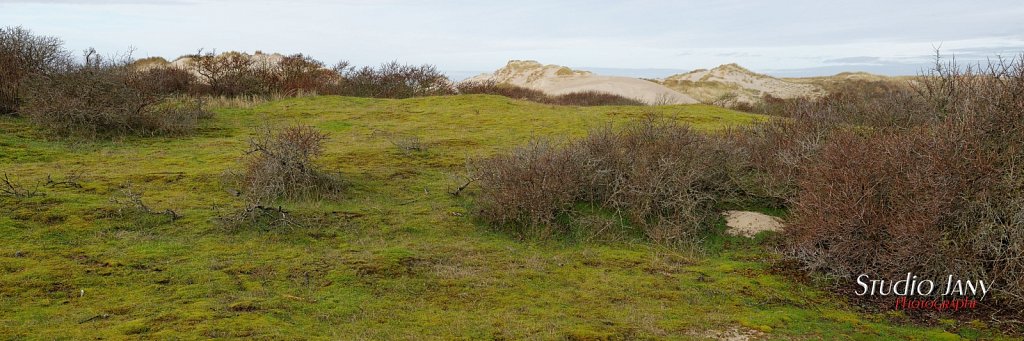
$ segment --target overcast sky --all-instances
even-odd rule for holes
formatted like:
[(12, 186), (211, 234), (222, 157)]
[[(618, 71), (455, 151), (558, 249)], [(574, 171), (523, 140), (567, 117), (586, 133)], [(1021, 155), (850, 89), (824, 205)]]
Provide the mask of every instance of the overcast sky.
[(361, 66), (389, 61), (435, 64), (456, 78), (501, 67), (510, 59), (532, 59), (547, 63), (603, 70), (607, 73), (660, 73), (710, 67), (733, 61), (756, 71), (780, 75), (811, 75), (860, 70), (891, 74), (913, 74), (928, 61), (935, 47), (962, 60), (978, 60), (997, 55), (1010, 56), (1024, 51), (1024, 1), (636, 1), (588, 1), (528, 0), (506, 1), (288, 0), (212, 0), (0, 0), (0, 26), (21, 25), (38, 33), (62, 37), (70, 49), (79, 50), (92, 46), (108, 54), (134, 47), (136, 57), (161, 56), (170, 59), (200, 49), (305, 53), (330, 64), (343, 58)]

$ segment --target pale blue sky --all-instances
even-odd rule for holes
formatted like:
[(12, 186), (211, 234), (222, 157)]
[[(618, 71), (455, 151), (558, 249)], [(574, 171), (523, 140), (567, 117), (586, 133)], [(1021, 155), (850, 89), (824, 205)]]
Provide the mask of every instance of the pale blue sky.
[(189, 0), (0, 0), (0, 25), (21, 25), (38, 33), (63, 37), (68, 47), (77, 51), (92, 46), (110, 54), (134, 46), (136, 57), (161, 56), (169, 59), (200, 49), (306, 53), (330, 64), (343, 58), (361, 66), (393, 60), (433, 64), (459, 78), (470, 73), (493, 70), (511, 59), (533, 59), (545, 63), (598, 68), (607, 73), (632, 73), (650, 75), (735, 62), (757, 71), (783, 75), (833, 74), (839, 71), (864, 70), (892, 74), (912, 74), (925, 64), (936, 46), (962, 60), (977, 60), (1000, 54), (1005, 56), (1024, 52), (1024, 1), (555, 1), (501, 1), (293, 0), (289, 1)]

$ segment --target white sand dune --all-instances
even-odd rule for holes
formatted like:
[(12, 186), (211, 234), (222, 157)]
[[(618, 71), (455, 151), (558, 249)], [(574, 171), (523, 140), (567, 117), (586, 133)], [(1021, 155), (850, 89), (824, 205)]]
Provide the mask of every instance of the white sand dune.
[(526, 61), (512, 60), (504, 67), (490, 74), (484, 74), (465, 80), (469, 81), (493, 81), (515, 85), (542, 91), (551, 95), (560, 95), (574, 92), (587, 91), (600, 91), (638, 100), (651, 104), (690, 104), (698, 102), (691, 97), (654, 82), (630, 77), (602, 76), (596, 75), (590, 72), (573, 70), (567, 67), (555, 65), (544, 65), (535, 61)]
[(813, 96), (824, 94), (824, 89), (819, 85), (789, 81), (753, 72), (735, 64), (725, 64), (709, 70), (705, 69), (695, 70), (687, 73), (670, 76), (660, 82), (666, 86), (689, 95), (703, 102), (712, 102), (722, 99), (727, 96), (738, 102), (753, 103), (764, 95), (769, 95), (779, 98), (791, 98), (803, 96)]

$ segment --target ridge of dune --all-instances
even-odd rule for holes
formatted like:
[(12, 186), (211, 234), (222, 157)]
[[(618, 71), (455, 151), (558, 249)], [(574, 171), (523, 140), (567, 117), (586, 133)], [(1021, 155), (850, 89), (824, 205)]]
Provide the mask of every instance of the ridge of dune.
[(712, 102), (727, 99), (738, 102), (753, 103), (765, 94), (780, 98), (790, 98), (802, 96), (814, 96), (823, 94), (824, 90), (821, 86), (814, 84), (795, 82), (753, 72), (734, 63), (720, 65), (712, 69), (699, 69), (686, 73), (670, 76), (660, 81), (666, 86), (689, 95), (694, 98), (703, 102)]
[(466, 82), (479, 81), (491, 81), (525, 87), (541, 91), (551, 95), (561, 95), (574, 92), (587, 91), (598, 91), (635, 99), (651, 104), (691, 104), (699, 102), (691, 97), (657, 83), (636, 78), (613, 76), (601, 76), (588, 71), (574, 70), (568, 67), (550, 64), (546, 65), (533, 60), (511, 60), (503, 67), (492, 73), (486, 73), (467, 79)]

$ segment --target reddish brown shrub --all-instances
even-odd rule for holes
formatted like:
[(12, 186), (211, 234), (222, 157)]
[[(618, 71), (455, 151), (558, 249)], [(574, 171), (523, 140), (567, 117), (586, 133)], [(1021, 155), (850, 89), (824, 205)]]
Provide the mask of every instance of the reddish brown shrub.
[[(888, 276), (913, 272), (919, 275), (941, 277), (950, 274), (998, 283), (998, 299), (1009, 305), (1024, 305), (1024, 202), (1024, 182), (1021, 178), (1024, 162), (1024, 59), (1000, 61), (981, 68), (939, 64), (933, 72), (920, 78), (913, 96), (881, 96), (874, 104), (847, 106), (828, 104), (826, 109), (845, 112), (844, 118), (869, 118), (858, 125), (840, 124), (824, 131), (825, 142), (796, 169), (797, 190), (792, 201), (793, 220), (787, 231), (790, 242), (788, 252), (811, 268), (846, 277), (866, 273)], [(909, 102), (919, 106), (908, 113), (902, 111)], [(881, 119), (886, 109), (892, 111), (892, 120)]]
[(552, 96), (546, 103), (560, 105), (591, 106), (621, 105), (638, 106), (646, 105), (644, 102), (634, 99), (627, 98), (622, 96), (598, 91), (579, 91), (556, 96)]
[(188, 71), (177, 68), (162, 67), (144, 68), (131, 67), (136, 71), (134, 79), (136, 80), (133, 85), (148, 92), (163, 94), (188, 95), (192, 93), (197, 84), (197, 80), (194, 74)]
[(245, 195), (251, 203), (262, 206), (270, 206), (276, 199), (318, 199), (335, 197), (341, 193), (342, 187), (340, 180), (318, 169), (313, 160), (323, 152), (323, 144), (327, 139), (327, 135), (309, 126), (294, 126), (282, 129), (262, 128), (249, 142), (250, 149), (246, 152), (248, 156), (244, 161), (244, 173), (241, 180)]
[(68, 64), (62, 72), (32, 76), (25, 84), (25, 97), (20, 112), (36, 125), (56, 135), (69, 136), (99, 137), (121, 135), (157, 135), (186, 133), (195, 128), (199, 119), (209, 116), (196, 102), (184, 102), (168, 101), (168, 95), (159, 88), (159, 82), (152, 73), (142, 72), (127, 66), (127, 61), (106, 61), (91, 50), (85, 55), (85, 64)]
[(482, 218), (500, 226), (510, 227), (520, 233), (532, 233), (541, 237), (547, 237), (558, 232), (553, 224), (558, 216), (571, 208), (580, 195), (579, 181), (580, 163), (573, 154), (548, 141), (536, 140), (507, 154), (503, 154), (479, 161), (475, 166), (475, 174), (483, 190), (476, 200)]
[(69, 55), (63, 48), (63, 42), (56, 37), (40, 36), (34, 35), (30, 30), (20, 27), (6, 27), (0, 28), (0, 115), (13, 113), (17, 111), (24, 95), (24, 83), (30, 76), (51, 73), (59, 69), (68, 63)]
[(301, 92), (312, 93), (326, 93), (330, 92), (331, 87), (337, 84), (340, 80), (340, 75), (325, 67), (324, 63), (310, 57), (299, 54), (284, 57), (277, 66), (276, 72), (278, 79), (275, 87), (279, 93), (290, 94), (296, 94)]
[(509, 98), (532, 101), (542, 103), (548, 102), (548, 96), (541, 91), (513, 85), (509, 84), (502, 84), (492, 80), (487, 81), (464, 81), (457, 84), (457, 89), (460, 94), (487, 94), (504, 96)]
[(585, 106), (620, 105), (647, 105), (641, 101), (613, 94), (596, 91), (583, 91), (554, 96), (548, 95), (541, 91), (514, 85), (498, 83), (494, 81), (465, 81), (458, 84), (457, 89), (460, 94), (490, 94), (547, 104)]
[(388, 98), (404, 98), (455, 94), (455, 90), (450, 80), (432, 65), (423, 65), (417, 66), (401, 64), (395, 61), (381, 65), (377, 68), (368, 67), (356, 68), (349, 67), (347, 63), (341, 63), (333, 69), (343, 77), (336, 94), (359, 97)]
[(200, 53), (188, 57), (187, 67), (198, 75), (199, 81), (195, 91), (199, 93), (220, 96), (257, 95), (266, 95), (271, 93), (274, 80), (270, 66), (262, 63), (257, 63), (250, 55), (234, 51), (218, 54), (214, 52)]
[(584, 140), (559, 146), (546, 142), (536, 142), (513, 152), (478, 161), (475, 168), (480, 190), (477, 201), (481, 217), (499, 227), (512, 229), (518, 233), (542, 237), (569, 234), (573, 224), (562, 219), (578, 216), (575, 211), (578, 204), (598, 207), (621, 217), (652, 240), (668, 243), (695, 239), (711, 226), (711, 220), (718, 216), (713, 207), (719, 200), (735, 194), (729, 163), (737, 161), (736, 154), (716, 137), (699, 134), (685, 127), (658, 121), (650, 120), (617, 132), (607, 129), (594, 131)]

